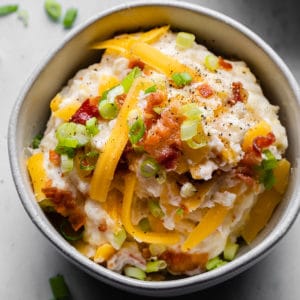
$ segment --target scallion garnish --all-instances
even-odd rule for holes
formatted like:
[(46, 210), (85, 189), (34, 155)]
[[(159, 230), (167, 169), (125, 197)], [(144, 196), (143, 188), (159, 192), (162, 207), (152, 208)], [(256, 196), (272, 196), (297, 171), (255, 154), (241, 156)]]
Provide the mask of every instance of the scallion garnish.
[(192, 78), (190, 74), (186, 72), (182, 72), (180, 73), (175, 73), (172, 75), (172, 79), (177, 87), (182, 87), (191, 83), (192, 82)]
[(148, 232), (151, 231), (151, 228), (148, 218), (143, 218), (139, 221), (138, 225), (140, 229), (144, 232)]
[(132, 85), (134, 79), (141, 75), (141, 69), (138, 67), (134, 67), (122, 81), (121, 84), (124, 89), (124, 92), (127, 93)]
[(73, 158), (75, 155), (75, 148), (66, 147), (58, 145), (57, 145), (55, 149), (55, 152), (62, 155), (63, 154), (65, 154), (69, 156), (67, 157)]
[(139, 118), (130, 126), (129, 131), (129, 139), (131, 143), (131, 144), (135, 144), (140, 141), (144, 134), (146, 128), (144, 123), (142, 119), (140, 118)]
[(156, 261), (151, 261), (147, 262), (146, 267), (146, 273), (148, 273), (157, 272), (166, 268), (167, 267), (167, 263), (163, 260), (154, 260)]
[(96, 165), (99, 154), (97, 151), (91, 151), (85, 154), (80, 157), (80, 169), (88, 171), (90, 171), (94, 170)]
[(223, 260), (218, 256), (216, 257), (215, 257), (207, 261), (206, 266), (206, 270), (210, 271), (211, 270), (215, 269), (224, 265), (228, 263), (227, 262)]
[(53, 0), (46, 0), (45, 3), (45, 9), (48, 16), (55, 22), (59, 20), (61, 16), (61, 6), (57, 1)]
[(240, 246), (236, 243), (232, 243), (232, 242), (228, 240), (225, 247), (223, 254), (224, 259), (228, 261), (232, 261), (235, 257), (238, 251), (239, 247)]
[(67, 219), (64, 219), (61, 224), (60, 227), (60, 231), (64, 238), (69, 241), (76, 241), (81, 239), (83, 235), (83, 232), (84, 228), (82, 227), (77, 231), (75, 231)]
[(141, 175), (146, 178), (148, 178), (152, 177), (156, 175), (160, 169), (160, 167), (158, 163), (154, 159), (149, 157), (150, 158), (145, 159), (141, 164), (140, 169)]
[(201, 119), (201, 111), (199, 107), (196, 103), (190, 103), (183, 105), (180, 109), (181, 114), (186, 117), (186, 118), (191, 120), (196, 119)]
[(145, 280), (146, 278), (146, 274), (142, 269), (135, 267), (128, 266), (124, 268), (124, 272), (126, 276), (137, 279), (141, 280)]
[(154, 200), (150, 200), (149, 202), (148, 200), (148, 207), (150, 211), (151, 214), (156, 218), (162, 218), (164, 215), (164, 213), (159, 204), (158, 201)]
[(51, 199), (46, 198), (44, 199), (43, 200), (38, 202), (39, 205), (44, 212), (55, 212), (55, 210), (53, 202), (52, 203)]
[(216, 56), (212, 54), (208, 54), (205, 58), (204, 64), (206, 68), (210, 71), (215, 72), (219, 67), (219, 60), (217, 56), (216, 58)]
[(57, 275), (57, 276), (50, 278), (49, 281), (53, 295), (55, 300), (71, 300), (71, 295), (67, 285), (62, 275)]
[(90, 118), (90, 119), (86, 121), (86, 127), (87, 131), (91, 136), (95, 136), (99, 131), (99, 128), (97, 126), (97, 118), (95, 117), (94, 117)]
[(111, 102), (107, 100), (102, 100), (99, 104), (99, 112), (101, 116), (105, 119), (111, 120), (112, 119), (116, 118), (117, 114), (118, 114), (118, 110), (117, 105), (113, 102)]
[(27, 27), (28, 25), (29, 16), (28, 11), (27, 11), (23, 9), (24, 10), (19, 10), (17, 14), (18, 15), (18, 19), (22, 21), (24, 26)]
[(66, 28), (67, 29), (72, 27), (76, 19), (77, 15), (78, 12), (76, 8), (70, 8), (66, 11), (63, 21), (64, 28)]
[(122, 245), (125, 241), (127, 237), (127, 235), (125, 230), (122, 226), (118, 231), (114, 233), (114, 240), (113, 238), (114, 245), (117, 249), (121, 248)]
[(154, 85), (150, 87), (145, 90), (145, 94), (152, 93), (157, 91), (157, 89), (156, 85)]
[(61, 154), (61, 169), (63, 173), (67, 173), (73, 170), (74, 162), (73, 163), (73, 158), (71, 158), (67, 155), (65, 154)]
[(192, 47), (193, 44), (195, 40), (195, 35), (191, 34), (192, 33), (183, 32), (179, 32), (176, 37), (176, 46), (186, 49)]
[(191, 139), (195, 136), (197, 135), (198, 121), (199, 120), (187, 120), (183, 121), (180, 128), (180, 132), (181, 140), (183, 141), (187, 141)]
[(35, 149), (39, 148), (39, 146), (43, 137), (43, 135), (41, 134), (37, 134), (34, 138), (32, 142), (32, 148)]
[(18, 9), (18, 5), (2, 5), (4, 6), (0, 6), (0, 16), (5, 16), (12, 13), (16, 12)]

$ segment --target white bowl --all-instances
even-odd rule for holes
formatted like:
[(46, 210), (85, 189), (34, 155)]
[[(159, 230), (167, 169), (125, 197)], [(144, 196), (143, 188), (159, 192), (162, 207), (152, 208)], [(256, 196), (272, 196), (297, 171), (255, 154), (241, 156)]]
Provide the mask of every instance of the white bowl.
[[(297, 216), (300, 204), (299, 189), (300, 175), (297, 161), (300, 151), (299, 135), (300, 127), (299, 88), (289, 69), (273, 50), (261, 39), (246, 27), (226, 16), (212, 10), (183, 2), (154, 2), (140, 1), (135, 3), (127, 4), (100, 13), (80, 27), (74, 30), (61, 44), (59, 48), (54, 51), (45, 59), (26, 84), (17, 101), (10, 118), (8, 144), (12, 173), (20, 198), (31, 219), (56, 248), (72, 262), (88, 273), (106, 283), (125, 290), (141, 294), (156, 296), (174, 296), (191, 292), (211, 286), (230, 278), (248, 268), (264, 257), (279, 240), (285, 235)], [(76, 71), (99, 60), (100, 52), (89, 49), (90, 44), (99, 40), (104, 40), (113, 36), (117, 33), (136, 31), (170, 23), (172, 29), (178, 29), (194, 33), (199, 41), (205, 44), (208, 48), (225, 57), (235, 57), (246, 61), (261, 83), (265, 93), (272, 103), (280, 106), (280, 118), (287, 130), (290, 143), (287, 154), (288, 158), (292, 165), (292, 173), (286, 194), (266, 227), (250, 246), (244, 246), (234, 261), (221, 268), (195, 276), (165, 282), (148, 282), (135, 280), (113, 272), (93, 262), (82, 255), (60, 236), (48, 220), (36, 202), (26, 168), (24, 150), (31, 142), (33, 137), (44, 128), (49, 115), (49, 101)]]

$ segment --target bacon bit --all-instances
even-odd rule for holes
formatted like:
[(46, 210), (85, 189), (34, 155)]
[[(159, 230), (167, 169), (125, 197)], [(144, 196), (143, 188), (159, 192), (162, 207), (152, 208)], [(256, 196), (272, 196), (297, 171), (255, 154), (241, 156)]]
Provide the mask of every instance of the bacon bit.
[(61, 159), (59, 154), (54, 150), (49, 150), (49, 159), (52, 164), (57, 167), (60, 166), (61, 162)]
[(228, 62), (227, 62), (221, 57), (219, 57), (219, 66), (220, 66), (224, 69), (229, 71), (230, 70), (232, 69), (232, 64)]
[(261, 161), (261, 156), (257, 156), (257, 154), (253, 151), (249, 152), (246, 152), (242, 160), (241, 159), (241, 164), (245, 165), (246, 166), (253, 167), (251, 166), (259, 165)]
[(180, 137), (180, 125), (182, 121), (181, 119), (177, 117), (179, 113), (168, 110), (163, 111), (161, 117), (147, 132), (141, 144), (143, 145), (145, 150), (154, 158), (168, 169), (172, 169), (175, 168), (176, 160), (180, 157), (181, 153), (182, 143)]
[(159, 258), (165, 260), (168, 266), (168, 268), (171, 272), (175, 274), (179, 274), (196, 269), (197, 268), (204, 268), (205, 265), (208, 259), (208, 254), (206, 253), (196, 254), (182, 253), (178, 253), (171, 251), (165, 251)]
[(149, 259), (151, 257), (151, 253), (148, 247), (144, 247), (141, 249), (141, 253), (142, 255), (145, 259)]
[(161, 92), (153, 92), (155, 93), (150, 93), (147, 98), (147, 105), (145, 109), (145, 125), (148, 130), (152, 125), (156, 123), (159, 118), (159, 114), (156, 113), (153, 109), (154, 107), (159, 105), (163, 103), (165, 99), (165, 97), (163, 93)]
[(107, 226), (106, 220), (104, 219), (102, 220), (101, 221), (101, 222), (98, 227), (98, 230), (102, 232), (105, 232), (106, 231), (108, 227)]
[(256, 137), (253, 141), (253, 151), (259, 156), (261, 156), (262, 150), (267, 147), (268, 147), (273, 144), (276, 140), (276, 138), (272, 131), (267, 134), (267, 136), (260, 136)]
[(232, 85), (232, 99), (230, 99), (230, 103), (233, 104), (237, 103), (238, 102), (246, 102), (248, 98), (248, 94), (247, 90), (243, 88), (243, 86), (241, 82), (233, 82)]
[(235, 171), (236, 177), (240, 179), (246, 183), (248, 185), (253, 186), (255, 182), (254, 176), (255, 178), (255, 173), (252, 167), (253, 166), (240, 166), (235, 169)]
[(197, 91), (199, 92), (202, 97), (207, 98), (211, 97), (214, 93), (214, 92), (210, 85), (208, 84), (203, 84), (198, 87), (197, 86)]
[(128, 64), (128, 68), (133, 69), (131, 68), (138, 67), (142, 70), (144, 69), (145, 65), (141, 60), (137, 59), (131, 59)]
[(115, 101), (118, 108), (119, 109), (122, 107), (127, 95), (128, 94), (124, 93), (115, 97)]
[(90, 99), (88, 99), (84, 101), (80, 107), (71, 118), (70, 121), (84, 125), (86, 124), (86, 121), (93, 117), (99, 118), (99, 111), (97, 105), (91, 103), (95, 103), (95, 101), (94, 100), (90, 101)]
[(77, 231), (85, 224), (86, 218), (84, 213), (78, 208), (73, 211), (72, 210), (71, 214), (70, 214), (68, 219), (74, 230)]

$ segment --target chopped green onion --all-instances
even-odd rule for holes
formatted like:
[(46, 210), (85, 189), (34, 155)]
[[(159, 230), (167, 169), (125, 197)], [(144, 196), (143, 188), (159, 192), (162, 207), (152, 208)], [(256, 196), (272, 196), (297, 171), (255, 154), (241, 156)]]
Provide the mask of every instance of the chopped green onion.
[(143, 218), (139, 221), (138, 225), (140, 229), (144, 232), (148, 232), (151, 231), (151, 228), (148, 218)]
[(32, 142), (32, 148), (35, 149), (39, 148), (39, 146), (43, 137), (43, 135), (41, 134), (37, 134), (34, 138)]
[(140, 169), (141, 175), (146, 178), (148, 178), (152, 177), (156, 175), (160, 169), (160, 167), (158, 163), (152, 158), (148, 157), (150, 158), (145, 159), (141, 164)]
[(137, 279), (141, 280), (145, 280), (146, 278), (146, 274), (142, 269), (135, 267), (128, 266), (124, 268), (124, 272), (126, 276)]
[(39, 205), (44, 212), (54, 212), (55, 210), (53, 202), (52, 203), (51, 199), (46, 198), (41, 201), (37, 203), (39, 204)]
[(77, 231), (75, 231), (70, 223), (67, 219), (64, 219), (60, 226), (60, 231), (64, 238), (69, 241), (76, 241), (81, 239), (83, 235), (83, 233), (84, 227), (82, 227)]
[(219, 60), (217, 56), (216, 58), (216, 56), (212, 54), (208, 54), (205, 58), (204, 64), (206, 68), (210, 71), (215, 72), (219, 67)]
[(101, 116), (105, 119), (112, 119), (116, 118), (116, 117), (118, 113), (118, 109), (115, 103), (109, 102), (108, 100), (104, 100), (99, 103), (99, 112)]
[(73, 158), (75, 155), (75, 148), (66, 147), (58, 145), (57, 145), (55, 149), (55, 153), (56, 152), (59, 154), (65, 154), (69, 156), (67, 157)]
[(53, 0), (46, 0), (45, 3), (45, 9), (48, 16), (54, 21), (58, 21), (60, 19), (61, 15), (61, 6), (57, 1)]
[(198, 120), (185, 120), (181, 125), (180, 130), (181, 140), (183, 141), (187, 141), (191, 139), (195, 136), (197, 135), (198, 127)]
[(138, 67), (134, 67), (122, 81), (121, 84), (124, 89), (124, 92), (127, 93), (132, 85), (132, 84), (135, 79), (136, 78), (141, 75), (141, 69)]
[(167, 267), (167, 263), (163, 260), (157, 260), (155, 261), (151, 261), (147, 262), (146, 267), (146, 273), (158, 272), (159, 271), (166, 268)]
[(143, 136), (146, 128), (144, 123), (142, 119), (140, 118), (139, 118), (130, 126), (129, 131), (129, 139), (131, 143), (131, 144), (135, 144), (140, 141), (140, 140)]
[(99, 131), (99, 128), (97, 126), (97, 118), (95, 117), (93, 117), (89, 119), (86, 122), (86, 127), (87, 131), (91, 136), (95, 136)]
[(71, 297), (70, 292), (67, 285), (66, 284), (63, 276), (61, 275), (57, 275), (57, 276), (50, 278), (49, 281), (53, 295), (55, 300), (71, 300)]
[(164, 252), (165, 252), (167, 248), (166, 247), (165, 245), (161, 244), (150, 244), (149, 246), (149, 250), (152, 256), (155, 257), (159, 256), (160, 255)]
[(122, 226), (121, 229), (118, 231), (114, 233), (114, 244), (118, 249), (121, 248), (122, 244), (123, 244), (127, 237), (127, 235), (125, 230)]
[(179, 32), (176, 37), (176, 46), (178, 46), (182, 48), (191, 48), (195, 40), (195, 35), (194, 35), (190, 33), (184, 32)]
[(151, 200), (149, 201), (148, 202), (148, 207), (150, 211), (151, 214), (156, 218), (161, 218), (165, 215), (158, 202), (159, 201)]
[(58, 127), (56, 133), (56, 137), (58, 141), (58, 145), (62, 147), (73, 148), (75, 148), (83, 146), (88, 143), (89, 139), (86, 128), (85, 126), (81, 124), (77, 124), (72, 122), (67, 122), (69, 123), (64, 123)]
[(16, 12), (18, 9), (18, 5), (2, 5), (4, 6), (0, 6), (0, 16), (5, 16), (12, 13)]
[(224, 259), (228, 261), (232, 261), (235, 257), (239, 248), (239, 245), (236, 243), (232, 243), (228, 240), (227, 242), (223, 253)]
[(76, 19), (77, 15), (78, 12), (76, 8), (70, 8), (66, 11), (63, 21), (64, 28), (66, 28), (67, 29), (72, 27)]
[(263, 153), (266, 158), (262, 160), (261, 167), (265, 170), (271, 170), (275, 168), (277, 166), (278, 162), (274, 155), (273, 154), (270, 150), (264, 150)]
[(152, 108), (155, 113), (160, 114), (161, 114), (161, 113), (163, 109), (162, 107), (156, 106)]
[(201, 119), (201, 115), (202, 111), (201, 110), (196, 103), (191, 103), (183, 105), (180, 109), (181, 114), (185, 116), (186, 117), (191, 120), (198, 119), (198, 120)]
[(88, 171), (90, 171), (94, 170), (97, 162), (98, 156), (99, 158), (99, 153), (96, 151), (91, 151), (85, 154), (80, 157), (80, 169)]
[(197, 190), (193, 184), (189, 182), (187, 182), (183, 184), (180, 190), (180, 195), (184, 198), (186, 198), (194, 196), (197, 191)]
[(182, 216), (184, 212), (183, 208), (179, 208), (176, 210), (176, 214), (179, 216)]
[(107, 94), (106, 95), (106, 100), (107, 100), (112, 103), (113, 103), (115, 102), (115, 98), (118, 96), (123, 94), (124, 93), (124, 89), (122, 85), (118, 85), (109, 90)]
[(66, 154), (62, 154), (61, 157), (61, 169), (63, 173), (65, 173), (69, 172), (73, 170), (74, 162), (73, 163), (73, 158), (71, 158), (67, 155)]
[(179, 73), (175, 73), (172, 75), (172, 79), (176, 85), (178, 87), (182, 87), (191, 83), (192, 82), (192, 78), (190, 74), (186, 72), (183, 72)]
[(204, 132), (203, 131), (200, 121), (198, 124), (197, 132), (198, 130), (197, 134), (190, 139), (186, 141), (187, 144), (190, 148), (195, 149), (199, 149), (207, 145), (207, 138)]
[(217, 257), (215, 257), (209, 260), (208, 261), (206, 264), (206, 269), (209, 271), (215, 269), (224, 265), (228, 263), (227, 262), (222, 260), (218, 255)]
[(22, 21), (24, 26), (27, 27), (28, 25), (29, 16), (28, 11), (27, 11), (23, 9), (24, 10), (19, 10), (17, 14), (18, 15), (18, 19)]
[(152, 93), (157, 91), (157, 89), (156, 85), (154, 85), (150, 87), (145, 90), (145, 94)]
[(139, 145), (133, 144), (132, 146), (133, 150), (137, 153), (144, 153), (145, 152), (144, 147)]
[(259, 178), (259, 182), (263, 184), (266, 189), (269, 190), (272, 188), (276, 181), (276, 179), (273, 173), (273, 170), (263, 170)]
[(164, 169), (160, 169), (155, 176), (156, 179), (159, 184), (163, 184), (166, 180), (167, 176), (166, 171)]

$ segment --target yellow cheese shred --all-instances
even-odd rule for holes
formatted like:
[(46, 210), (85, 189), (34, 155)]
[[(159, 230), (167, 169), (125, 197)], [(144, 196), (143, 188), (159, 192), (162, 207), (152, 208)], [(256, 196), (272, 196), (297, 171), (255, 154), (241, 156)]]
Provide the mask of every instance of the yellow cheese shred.
[(186, 239), (181, 248), (184, 252), (192, 249), (195, 247), (206, 238), (211, 234), (221, 225), (225, 218), (228, 212), (229, 207), (223, 206), (217, 203), (214, 207), (210, 208), (198, 224)]
[(91, 181), (89, 194), (91, 198), (100, 202), (106, 201), (107, 195), (116, 167), (128, 140), (128, 128), (127, 121), (128, 115), (132, 109), (134, 109), (136, 105), (140, 91), (148, 88), (153, 85), (153, 81), (140, 77), (135, 80), (127, 95), (125, 100), (119, 112), (116, 123), (106, 144), (103, 151), (100, 155)]
[(153, 244), (161, 244), (165, 245), (170, 244), (175, 244), (179, 242), (179, 234), (172, 232), (169, 233), (165, 232), (144, 232), (138, 228), (135, 227), (131, 222), (131, 207), (133, 199), (135, 186), (136, 182), (136, 178), (134, 173), (130, 173), (125, 176), (125, 185), (123, 202), (122, 211), (121, 217), (123, 225), (128, 233), (133, 236), (133, 238), (140, 242), (143, 242)]

